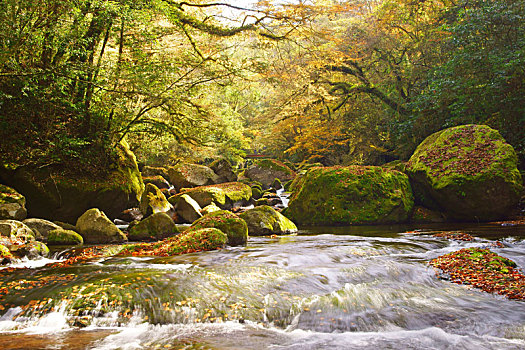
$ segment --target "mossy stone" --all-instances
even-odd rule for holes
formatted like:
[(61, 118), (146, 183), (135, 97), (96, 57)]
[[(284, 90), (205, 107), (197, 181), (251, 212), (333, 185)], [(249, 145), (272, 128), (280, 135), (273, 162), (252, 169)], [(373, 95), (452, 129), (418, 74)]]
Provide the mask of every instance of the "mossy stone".
[(5, 246), (1, 244), (0, 245), (0, 265), (10, 263), (14, 258), (9, 249)]
[(48, 232), (47, 237), (47, 245), (82, 245), (84, 241), (80, 235), (74, 231), (61, 229), (56, 229)]
[(291, 220), (301, 225), (368, 224), (400, 223), (407, 221), (413, 207), (413, 198), (407, 175), (397, 171), (370, 166), (350, 166), (346, 167), (334, 167), (312, 168), (307, 172), (302, 182), (302, 186), (292, 194), (286, 214)]
[(128, 239), (133, 241), (154, 240), (158, 240), (178, 234), (179, 232), (173, 220), (165, 213), (155, 213), (132, 226), (129, 230)]
[(52, 222), (42, 219), (34, 218), (30, 218), (23, 221), (23, 223), (33, 230), (35, 233), (37, 240), (41, 239), (46, 240), (48, 235), (49, 231), (54, 230), (61, 229), (62, 227)]
[(203, 165), (191, 164), (187, 163), (183, 163), (168, 169), (169, 181), (179, 191), (183, 188), (190, 188), (207, 185), (218, 183), (218, 177), (210, 168)]
[(202, 208), (214, 203), (222, 209), (228, 209), (237, 204), (241, 204), (242, 205), (248, 203), (252, 196), (252, 190), (250, 186), (239, 182), (231, 182), (229, 183), (225, 183), (213, 185), (203, 186), (185, 190), (180, 193), (170, 197), (168, 201), (175, 205), (180, 197), (183, 195), (188, 195), (198, 203)]
[(163, 177), (159, 175), (154, 175), (156, 176), (143, 176), (143, 181), (145, 185), (149, 184), (149, 183), (154, 185), (158, 188), (162, 190), (163, 189), (169, 189), (170, 185), (168, 181)]
[(46, 219), (52, 221), (57, 220), (72, 223), (89, 208), (98, 207), (112, 218), (116, 217), (124, 210), (138, 205), (144, 186), (134, 155), (124, 142), (116, 146), (116, 156), (115, 160), (104, 173), (91, 174), (88, 170), (84, 172), (78, 171), (73, 176), (65, 169), (50, 167), (41, 168), (21, 167), (14, 169), (8, 169), (0, 167), (0, 179), (25, 195), (27, 202), (26, 207), (30, 216)]
[(251, 209), (239, 214), (239, 217), (246, 221), (248, 228), (248, 234), (251, 236), (255, 236), (277, 234), (288, 234), (297, 232), (297, 227), (293, 222), (271, 207), (269, 206), (258, 206), (258, 207)]
[(246, 244), (248, 236), (248, 228), (246, 222), (234, 213), (224, 210), (214, 212), (206, 215), (194, 222), (188, 230), (192, 230), (206, 228), (217, 228), (226, 234), (228, 238), (228, 244), (233, 246)]
[(155, 213), (164, 213), (169, 211), (173, 208), (164, 195), (159, 189), (158, 187), (151, 183), (145, 185), (145, 189), (142, 195), (140, 203), (139, 208), (142, 214), (146, 217)]
[(26, 202), (25, 197), (12, 188), (4, 185), (0, 184), (0, 219), (6, 219), (21, 220), (25, 219), (27, 215), (27, 211), (25, 207)]
[(85, 212), (82, 216), (78, 218), (76, 225), (77, 230), (83, 238), (85, 243), (91, 243), (95, 244), (102, 243), (116, 243), (125, 241), (128, 239), (121, 230), (112, 222), (111, 222), (103, 212), (96, 208), (92, 208)]
[(407, 164), (406, 170), (413, 186), (417, 202), (426, 207), (444, 212), (447, 216), (457, 220), (466, 221), (485, 221), (503, 219), (518, 203), (523, 188), (521, 176), (517, 168), (518, 160), (514, 150), (496, 130), (484, 125), (464, 125), (441, 131), (431, 135), (419, 145)]
[(253, 181), (257, 181), (261, 183), (265, 189), (271, 186), (275, 179), (278, 179), (285, 182), (294, 179), (296, 175), (295, 171), (294, 171), (280, 161), (273, 159), (263, 159), (254, 161), (254, 164), (246, 169), (244, 173), (245, 176)]

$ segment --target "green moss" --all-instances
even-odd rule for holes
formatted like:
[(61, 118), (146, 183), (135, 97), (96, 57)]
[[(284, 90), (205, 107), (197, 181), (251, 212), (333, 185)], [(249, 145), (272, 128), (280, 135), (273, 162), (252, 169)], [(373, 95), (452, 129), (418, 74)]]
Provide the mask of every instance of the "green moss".
[(175, 235), (179, 232), (173, 220), (165, 213), (154, 213), (131, 227), (129, 229), (128, 239), (133, 241), (150, 240), (157, 240)]
[(297, 232), (297, 228), (294, 223), (271, 207), (264, 205), (246, 211), (238, 216), (247, 222), (248, 228), (248, 232), (250, 236), (277, 234), (284, 234)]
[(235, 214), (225, 210), (214, 212), (206, 215), (194, 222), (188, 230), (188, 231), (205, 228), (216, 228), (225, 233), (228, 237), (228, 243), (233, 246), (246, 244), (248, 235), (248, 228), (245, 221)]
[(302, 181), (302, 186), (296, 190), (292, 196), (286, 213), (289, 218), (303, 225), (347, 224), (375, 224), (403, 222), (407, 220), (413, 206), (413, 198), (407, 175), (400, 172), (376, 167), (350, 166), (348, 167), (327, 167), (310, 169)]
[(83, 238), (77, 233), (75, 231), (59, 229), (55, 229), (57, 230), (52, 230), (48, 232), (47, 243), (50, 245), (78, 245), (83, 244)]
[(517, 167), (518, 162), (515, 151), (501, 136), (498, 131), (483, 125), (464, 125), (458, 127), (450, 128), (431, 135), (420, 144), (407, 164), (406, 170), (412, 182), (417, 199), (422, 205), (447, 212), (451, 216), (457, 219), (476, 220), (491, 220), (503, 217), (511, 208), (517, 204), (522, 188), (522, 180)]
[(25, 197), (23, 196), (15, 190), (7, 186), (0, 184), (0, 204), (11, 203), (17, 203), (24, 207), (25, 204)]
[(170, 204), (161, 191), (154, 184), (148, 183), (145, 188), (144, 192), (141, 198), (139, 208), (144, 216), (148, 216), (155, 213), (167, 212), (172, 208)]

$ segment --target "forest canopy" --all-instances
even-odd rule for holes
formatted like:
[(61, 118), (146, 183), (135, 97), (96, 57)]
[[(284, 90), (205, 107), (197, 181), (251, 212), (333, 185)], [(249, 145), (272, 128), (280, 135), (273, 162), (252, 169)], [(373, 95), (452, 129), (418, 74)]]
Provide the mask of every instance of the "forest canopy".
[(5, 166), (66, 166), (80, 162), (95, 168), (111, 160), (114, 146), (125, 139), (142, 162), (159, 165), (183, 160), (204, 161), (222, 156), (235, 163), (247, 153), (260, 152), (296, 162), (320, 162), (324, 164), (379, 164), (398, 159), (407, 159), (419, 142), (435, 131), (460, 124), (486, 124), (499, 130), (517, 151), (523, 165), (525, 155), (525, 4), (520, 0), (350, 0), (228, 2), (156, 0), (127, 1), (85, 0), (49, 1), (7, 0), (0, 2), (0, 152)]

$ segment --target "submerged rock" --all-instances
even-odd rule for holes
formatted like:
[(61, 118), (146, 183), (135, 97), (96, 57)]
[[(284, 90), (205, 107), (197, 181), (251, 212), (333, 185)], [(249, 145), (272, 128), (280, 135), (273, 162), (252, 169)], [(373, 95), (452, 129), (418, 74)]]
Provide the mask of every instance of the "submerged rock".
[(228, 244), (232, 246), (242, 245), (246, 244), (248, 236), (248, 227), (246, 222), (234, 213), (224, 210), (214, 212), (206, 215), (194, 222), (188, 231), (205, 228), (217, 228), (226, 234), (228, 238)]
[(156, 213), (144, 219), (129, 229), (128, 239), (132, 241), (154, 240), (158, 240), (175, 235), (179, 232), (173, 220), (165, 213)]
[(271, 207), (267, 206), (258, 206), (258, 207), (251, 209), (239, 214), (239, 217), (246, 221), (248, 228), (248, 234), (251, 236), (278, 234), (288, 234), (297, 232), (297, 228), (295, 224), (283, 215)]
[(25, 219), (27, 215), (27, 211), (25, 207), (25, 197), (12, 188), (4, 185), (0, 184), (0, 219), (6, 219), (21, 220)]
[(266, 188), (270, 187), (274, 183), (275, 179), (279, 179), (282, 182), (286, 182), (294, 179), (296, 175), (295, 171), (291, 169), (283, 163), (277, 160), (273, 159), (264, 159), (255, 161), (253, 165), (249, 167), (245, 170), (244, 175), (245, 176), (253, 181), (258, 181)]
[(169, 179), (170, 181), (179, 192), (181, 188), (189, 188), (213, 184), (216, 184), (218, 180), (218, 176), (208, 167), (202, 165), (183, 163), (168, 169)]
[(464, 125), (441, 131), (431, 135), (420, 144), (407, 164), (406, 170), (410, 177), (417, 201), (427, 207), (445, 212), (447, 216), (457, 220), (476, 221), (486, 221), (504, 218), (518, 203), (522, 189), (521, 177), (517, 167), (517, 157), (515, 151), (501, 136), (498, 131), (483, 125)]
[(85, 212), (82, 216), (78, 218), (76, 225), (78, 231), (83, 238), (85, 243), (92, 243), (96, 244), (101, 243), (116, 243), (126, 241), (127, 239), (123, 232), (112, 222), (107, 217), (103, 212), (96, 208), (92, 208)]
[(74, 231), (61, 229), (58, 229), (49, 231), (47, 238), (47, 245), (79, 245), (83, 244), (83, 237)]
[(308, 171), (302, 181), (302, 186), (292, 194), (285, 215), (295, 222), (302, 225), (365, 224), (375, 224), (398, 223), (407, 221), (413, 207), (413, 198), (407, 175), (398, 171), (369, 166), (349, 166), (347, 167), (335, 167), (313, 168)]

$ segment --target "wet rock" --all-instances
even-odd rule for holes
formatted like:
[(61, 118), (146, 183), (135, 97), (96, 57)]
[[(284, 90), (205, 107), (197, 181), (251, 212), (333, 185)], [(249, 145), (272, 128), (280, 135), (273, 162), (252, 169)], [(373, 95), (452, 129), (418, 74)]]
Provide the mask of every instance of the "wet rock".
[(224, 210), (214, 212), (206, 215), (194, 222), (188, 231), (205, 228), (215, 228), (220, 230), (226, 234), (228, 238), (228, 244), (232, 246), (241, 245), (245, 245), (248, 237), (248, 228), (246, 222), (234, 213)]
[(333, 167), (311, 168), (306, 174), (300, 189), (294, 192), (290, 198), (289, 206), (284, 214), (289, 218), (300, 225), (369, 224), (401, 223), (407, 221), (413, 207), (413, 198), (407, 175), (400, 172), (379, 167), (365, 166), (350, 166), (346, 167)]
[(129, 228), (128, 238), (129, 240), (136, 241), (159, 240), (178, 234), (179, 232), (174, 222), (168, 214), (164, 213), (155, 213)]
[(487, 221), (505, 218), (517, 205), (523, 188), (520, 174), (517, 168), (518, 161), (515, 151), (501, 136), (498, 131), (483, 125), (464, 125), (441, 131), (430, 136), (420, 144), (407, 164), (406, 171), (409, 175), (416, 197), (416, 201), (426, 207), (444, 212), (449, 217), (456, 220), (469, 221)]
[(46, 240), (48, 236), (48, 231), (55, 230), (63, 228), (62, 227), (52, 222), (42, 219), (35, 218), (31, 218), (23, 221), (23, 223), (33, 230), (35, 233), (37, 240), (42, 240), (40, 239)]
[(61, 229), (57, 229), (49, 231), (47, 238), (47, 245), (79, 245), (83, 244), (83, 237), (74, 231), (69, 230), (65, 230), (60, 228)]
[(164, 178), (164, 179), (168, 179), (169, 178), (168, 171), (169, 170), (164, 167), (159, 167), (145, 166), (141, 168), (141, 173), (143, 177), (151, 177), (160, 176)]
[(139, 220), (138, 221), (142, 220), (143, 216), (139, 208), (132, 208), (124, 210), (121, 214), (119, 214), (117, 218), (126, 222), (131, 222), (135, 220)]
[(171, 186), (167, 180), (163, 177), (159, 175), (154, 176), (143, 177), (143, 181), (145, 185), (150, 184), (154, 184), (157, 188), (162, 189), (169, 189)]
[(411, 222), (416, 223), (442, 223), (446, 221), (445, 216), (440, 212), (425, 208), (420, 206), (416, 206), (412, 214)]
[(83, 238), (85, 243), (91, 243), (95, 244), (102, 243), (114, 243), (126, 241), (127, 239), (123, 232), (112, 222), (107, 217), (103, 212), (96, 208), (92, 208), (85, 212), (82, 216), (78, 218), (76, 225), (78, 231)]
[(288, 234), (297, 232), (297, 228), (294, 223), (277, 211), (269, 206), (260, 206), (250, 209), (238, 215), (239, 217), (246, 221), (248, 228), (248, 233), (250, 236), (254, 236), (278, 234)]
[(13, 256), (8, 248), (2, 244), (0, 244), (0, 265), (4, 265), (7, 264), (12, 263), (15, 258)]
[(252, 196), (252, 191), (249, 185), (238, 182), (233, 182), (231, 183), (227, 183), (197, 187), (192, 189), (188, 189), (176, 195), (169, 198), (168, 201), (173, 204), (177, 203), (179, 197), (183, 195), (188, 195), (198, 203), (200, 207), (205, 207), (213, 203), (223, 209), (229, 209), (235, 206), (242, 206), (248, 204)]

